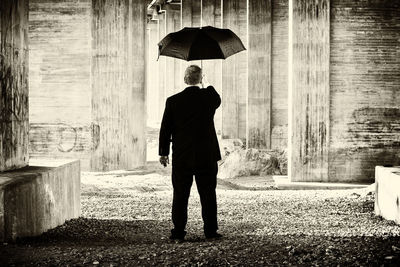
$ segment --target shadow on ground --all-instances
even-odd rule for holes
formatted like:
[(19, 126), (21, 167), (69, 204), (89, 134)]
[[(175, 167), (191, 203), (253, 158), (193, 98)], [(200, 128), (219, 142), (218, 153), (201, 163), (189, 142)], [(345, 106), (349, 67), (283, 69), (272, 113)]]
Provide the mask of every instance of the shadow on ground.
[(21, 239), (14, 244), (3, 245), (0, 250), (0, 257), (3, 265), (33, 265), (37, 266), (56, 265), (89, 265), (118, 266), (122, 265), (131, 266), (172, 265), (239, 265), (243, 266), (286, 265), (354, 266), (363, 265), (371, 266), (384, 264), (395, 266), (400, 263), (399, 237), (374, 237), (360, 236), (343, 238), (331, 236), (309, 235), (302, 233), (294, 235), (282, 235), (277, 233), (272, 236), (246, 235), (226, 229), (224, 238), (220, 240), (205, 240), (199, 231), (190, 234), (184, 243), (176, 243), (168, 240), (166, 230), (169, 226), (169, 222), (165, 221), (141, 220), (135, 221), (113, 220), (104, 220), (80, 218), (69, 221), (64, 225), (50, 231), (38, 237)]

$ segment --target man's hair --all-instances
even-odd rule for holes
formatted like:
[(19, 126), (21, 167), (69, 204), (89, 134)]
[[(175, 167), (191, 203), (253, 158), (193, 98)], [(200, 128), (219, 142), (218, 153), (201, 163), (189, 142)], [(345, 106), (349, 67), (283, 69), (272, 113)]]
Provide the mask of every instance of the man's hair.
[(195, 85), (201, 82), (202, 74), (202, 70), (199, 66), (195, 65), (190, 65), (185, 71), (184, 82), (188, 85)]

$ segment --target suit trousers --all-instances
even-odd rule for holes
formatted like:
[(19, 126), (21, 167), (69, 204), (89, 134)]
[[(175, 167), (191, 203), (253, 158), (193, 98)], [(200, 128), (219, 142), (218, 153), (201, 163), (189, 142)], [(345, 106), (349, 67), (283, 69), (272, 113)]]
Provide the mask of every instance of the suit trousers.
[(202, 210), (202, 216), (204, 224), (204, 232), (206, 235), (215, 233), (218, 229), (217, 220), (217, 208), (216, 191), (218, 167), (217, 162), (215, 162), (199, 167), (190, 167), (183, 165), (173, 164), (172, 169), (173, 198), (172, 213), (172, 219), (174, 226), (172, 234), (185, 236), (185, 229), (187, 222), (187, 213), (188, 201), (193, 180), (194, 175), (197, 187), (200, 198)]

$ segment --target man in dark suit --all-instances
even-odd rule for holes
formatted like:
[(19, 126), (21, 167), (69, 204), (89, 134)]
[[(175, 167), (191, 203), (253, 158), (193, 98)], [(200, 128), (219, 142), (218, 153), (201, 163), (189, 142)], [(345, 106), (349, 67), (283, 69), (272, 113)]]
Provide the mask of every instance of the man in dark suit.
[(200, 67), (193, 65), (186, 68), (184, 82), (189, 86), (182, 91), (172, 96), (167, 99), (159, 136), (159, 147), (160, 163), (165, 167), (169, 161), (168, 155), (171, 141), (172, 141), (172, 176), (173, 192), (172, 219), (174, 227), (171, 232), (171, 239), (183, 240), (186, 233), (185, 229), (187, 221), (187, 206), (194, 174), (202, 208), (202, 216), (204, 224), (204, 233), (207, 238), (218, 238), (222, 236), (217, 233), (217, 211), (216, 190), (218, 166), (217, 161), (221, 159), (220, 151), (213, 121), (215, 110), (220, 106), (221, 100), (220, 96), (212, 86), (203, 89), (202, 82), (202, 71)]

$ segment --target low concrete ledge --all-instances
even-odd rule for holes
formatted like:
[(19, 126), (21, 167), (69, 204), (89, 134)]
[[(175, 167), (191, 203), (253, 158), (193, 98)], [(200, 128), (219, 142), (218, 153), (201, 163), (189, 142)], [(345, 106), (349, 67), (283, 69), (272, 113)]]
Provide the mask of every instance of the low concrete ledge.
[(365, 188), (369, 186), (368, 184), (360, 184), (340, 183), (336, 183), (314, 182), (291, 182), (287, 176), (273, 176), (274, 181), (276, 189), (293, 190), (331, 190), (350, 189), (354, 189)]
[(375, 169), (375, 179), (376, 189), (374, 210), (376, 215), (381, 216), (386, 219), (395, 221), (398, 224), (400, 224), (400, 167), (389, 167), (377, 166)]
[(30, 166), (15, 170), (0, 173), (0, 240), (7, 241), (15, 240), (18, 237), (35, 236), (64, 223), (68, 219), (75, 218), (80, 216), (80, 165), (79, 161), (63, 160), (30, 160)]

